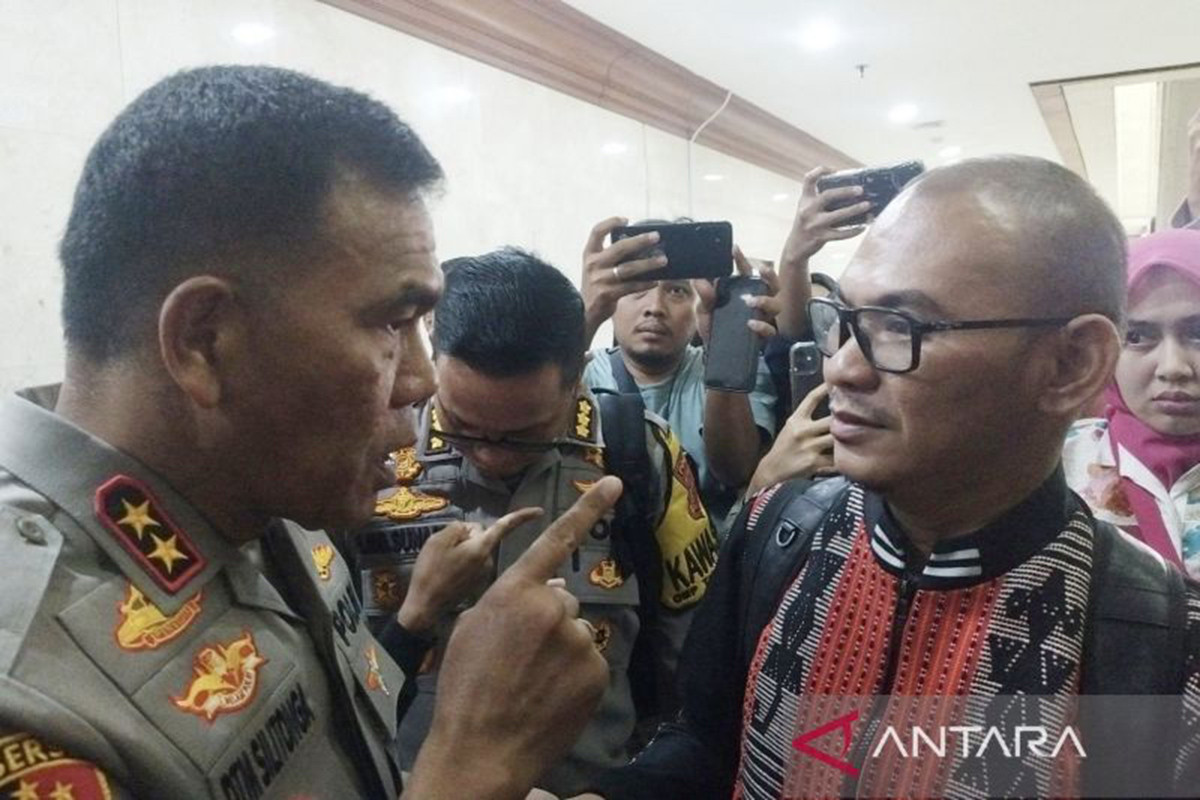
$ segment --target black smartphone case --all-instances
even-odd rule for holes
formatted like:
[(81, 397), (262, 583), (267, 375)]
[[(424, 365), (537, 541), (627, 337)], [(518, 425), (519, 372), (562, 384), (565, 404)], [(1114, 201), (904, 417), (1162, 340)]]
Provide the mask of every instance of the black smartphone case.
[(768, 292), (763, 279), (738, 275), (721, 279), (717, 285), (717, 302), (712, 315), (712, 325), (706, 354), (705, 371), (705, 385), (722, 391), (749, 392), (754, 388), (758, 368), (759, 338), (747, 325), (748, 320), (762, 318), (761, 313), (747, 305), (742, 299), (743, 295), (761, 296)]
[(647, 252), (640, 253), (628, 260), (634, 260), (661, 253), (667, 256), (668, 264), (663, 268), (646, 273), (637, 280), (670, 280), (694, 278), (716, 279), (728, 276), (733, 272), (733, 245), (732, 228), (730, 222), (694, 222), (653, 225), (626, 226), (615, 229), (611, 235), (613, 242), (655, 230), (661, 235), (658, 245)]
[(838, 210), (866, 200), (872, 203), (868, 212), (843, 221), (837, 227), (848, 227), (868, 224), (873, 217), (877, 217), (908, 183), (925, 171), (921, 161), (909, 161), (889, 167), (851, 170), (831, 174), (818, 179), (816, 186), (818, 192), (846, 186), (859, 185), (863, 187), (863, 193), (860, 197), (828, 202), (825, 208), (826, 212)]

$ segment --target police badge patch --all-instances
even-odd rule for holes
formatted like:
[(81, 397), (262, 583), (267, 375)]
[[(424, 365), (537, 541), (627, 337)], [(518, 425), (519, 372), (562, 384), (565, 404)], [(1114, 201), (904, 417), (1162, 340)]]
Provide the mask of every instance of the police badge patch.
[(196, 654), (193, 663), (193, 677), (181, 695), (170, 698), (173, 704), (181, 710), (198, 716), (211, 724), (219, 715), (238, 711), (250, 704), (256, 695), (258, 686), (258, 670), (269, 661), (260, 654), (249, 630), (244, 630), (242, 636), (225, 644), (218, 643), (207, 645)]
[(415, 447), (406, 447), (391, 454), (394, 460), (394, 473), (398, 483), (408, 484), (416, 480), (423, 473), (423, 465), (417, 460)]
[(384, 695), (390, 696), (390, 691), (383, 679), (379, 665), (377, 651), (375, 645), (371, 644), (366, 647), (364, 653), (367, 669), (365, 680), (368, 689), (375, 691), (382, 691)]
[(589, 582), (604, 589), (615, 589), (624, 584), (625, 580), (616, 561), (611, 558), (605, 558), (597, 563), (590, 572), (588, 578)]
[(598, 653), (602, 653), (607, 649), (612, 637), (612, 628), (611, 623), (606, 620), (598, 620), (592, 626), (594, 631), (593, 636), (593, 643)]
[(384, 499), (377, 501), (375, 508), (375, 514), (397, 521), (409, 521), (445, 508), (450, 504), (446, 498), (432, 496), (402, 485), (395, 493)]
[(118, 606), (118, 620), (114, 635), (120, 649), (130, 652), (155, 649), (179, 637), (194, 621), (202, 611), (202, 593), (198, 592), (183, 605), (174, 615), (167, 617), (131, 583), (128, 587), (124, 599)]

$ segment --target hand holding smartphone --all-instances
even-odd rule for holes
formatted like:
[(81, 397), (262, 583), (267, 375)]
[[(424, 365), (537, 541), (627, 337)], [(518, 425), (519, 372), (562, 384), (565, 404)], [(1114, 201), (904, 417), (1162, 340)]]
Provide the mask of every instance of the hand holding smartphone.
[(925, 170), (921, 161), (909, 161), (889, 167), (857, 169), (833, 173), (820, 178), (815, 185), (819, 192), (841, 187), (858, 185), (864, 189), (859, 197), (830, 201), (825, 207), (826, 213), (865, 201), (870, 201), (870, 211), (839, 222), (836, 227), (852, 227), (866, 224), (881, 213), (886, 206), (896, 197), (906, 184), (921, 174)]
[(611, 232), (611, 241), (615, 242), (652, 231), (659, 233), (659, 242), (655, 248), (632, 255), (628, 260), (642, 259), (660, 253), (667, 257), (667, 265), (661, 269), (644, 273), (637, 278), (642, 281), (705, 278), (712, 280), (729, 276), (733, 271), (733, 238), (731, 225), (728, 221), (649, 224), (618, 227)]
[[(800, 341), (793, 344), (789, 352), (789, 376), (793, 412), (800, 405), (808, 394), (823, 382), (823, 356), (814, 341)], [(827, 396), (817, 406), (811, 418), (816, 419), (829, 416), (830, 411)]]
[(712, 326), (706, 354), (705, 371), (705, 386), (723, 391), (748, 392), (753, 390), (757, 375), (760, 338), (747, 324), (750, 320), (764, 320), (762, 312), (747, 305), (747, 296), (761, 296), (769, 294), (768, 284), (761, 278), (743, 275), (719, 279), (716, 286), (716, 304), (712, 313)]

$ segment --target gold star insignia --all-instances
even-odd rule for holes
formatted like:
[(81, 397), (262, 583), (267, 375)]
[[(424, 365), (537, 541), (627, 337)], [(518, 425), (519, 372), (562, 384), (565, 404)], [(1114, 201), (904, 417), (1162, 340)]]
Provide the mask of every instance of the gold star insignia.
[(56, 781), (54, 790), (49, 794), (50, 800), (74, 800), (74, 796), (72, 792), (73, 784), (63, 784)]
[(10, 796), (15, 800), (39, 800), (39, 796), (37, 792), (38, 783), (35, 782), (31, 784), (21, 779), (18, 789)]
[(179, 561), (187, 561), (188, 557), (179, 551), (176, 545), (177, 537), (173, 534), (164, 540), (150, 533), (155, 546), (154, 550), (149, 554), (147, 558), (156, 559), (162, 562), (168, 575), (172, 574), (174, 562)]
[(145, 527), (161, 527), (160, 523), (151, 517), (149, 510), (149, 499), (136, 507), (126, 500), (122, 499), (121, 501), (127, 514), (117, 523), (121, 525), (127, 525), (134, 529), (139, 541), (143, 538)]
[(577, 437), (589, 440), (592, 438), (592, 405), (584, 398), (579, 398), (576, 411), (576, 416), (575, 433)]

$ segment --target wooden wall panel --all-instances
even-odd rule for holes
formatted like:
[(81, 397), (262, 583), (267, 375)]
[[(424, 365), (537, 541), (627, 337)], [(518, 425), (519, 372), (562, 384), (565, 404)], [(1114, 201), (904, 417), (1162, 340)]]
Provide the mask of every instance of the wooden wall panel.
[[(322, 0), (326, 3), (687, 139), (724, 102), (727, 91), (558, 0)], [(860, 166), (855, 160), (735, 94), (723, 112), (698, 136), (697, 143), (795, 179), (820, 163), (838, 169)]]

